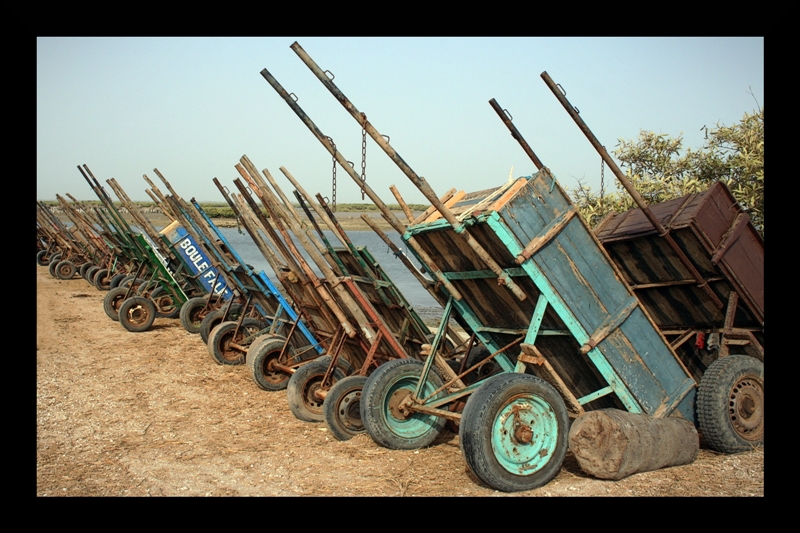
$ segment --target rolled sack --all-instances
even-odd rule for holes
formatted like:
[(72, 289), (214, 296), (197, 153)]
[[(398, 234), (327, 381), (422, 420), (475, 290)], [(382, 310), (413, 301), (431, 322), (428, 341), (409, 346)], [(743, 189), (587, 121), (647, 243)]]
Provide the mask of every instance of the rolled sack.
[(694, 461), (699, 451), (699, 437), (695, 426), (683, 418), (660, 418), (613, 409), (601, 409), (588, 412), (578, 417), (573, 423), (569, 432), (569, 446), (580, 466), (586, 473), (601, 479), (618, 480), (635, 473), (646, 472), (666, 467), (688, 464)]

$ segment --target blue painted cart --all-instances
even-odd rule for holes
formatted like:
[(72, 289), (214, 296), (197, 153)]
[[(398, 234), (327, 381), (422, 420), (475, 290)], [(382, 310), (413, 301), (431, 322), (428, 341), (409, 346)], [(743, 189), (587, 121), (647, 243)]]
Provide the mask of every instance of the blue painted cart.
[[(246, 363), (246, 357), (256, 343), (270, 339), (286, 339), (295, 329), (298, 333), (296, 343), (307, 352), (318, 356), (324, 350), (289, 302), (262, 271), (257, 272), (243, 260), (195, 199), (191, 198), (191, 206), (181, 198), (162, 174), (154, 169), (172, 195), (165, 196), (148, 180), (153, 190), (147, 191), (158, 200), (164, 210), (176, 218), (175, 222), (165, 230), (168, 235), (180, 235), (174, 246), (192, 264), (198, 267), (196, 274), (213, 293), (239, 303), (240, 307), (234, 318), (230, 305), (212, 311), (203, 318), (201, 333), (206, 330), (209, 355), (217, 364), (238, 365)], [(199, 309), (209, 306), (205, 298), (187, 301), (186, 306)], [(216, 282), (220, 276), (224, 280)]]
[(323, 351), (318, 341), (280, 291), (269, 279), (263, 271), (256, 273), (239, 255), (195, 200), (190, 200), (196, 212), (192, 212), (183, 200), (173, 195), (168, 199), (183, 222), (213, 255), (213, 262), (223, 272), (223, 276), (246, 301), (238, 320), (227, 320), (222, 313), (209, 331), (207, 343), (210, 356), (217, 364), (236, 365), (245, 364), (246, 355), (255, 341), (279, 337), (285, 340), (290, 330), (298, 329), (298, 345), (307, 348), (309, 352), (319, 354)]

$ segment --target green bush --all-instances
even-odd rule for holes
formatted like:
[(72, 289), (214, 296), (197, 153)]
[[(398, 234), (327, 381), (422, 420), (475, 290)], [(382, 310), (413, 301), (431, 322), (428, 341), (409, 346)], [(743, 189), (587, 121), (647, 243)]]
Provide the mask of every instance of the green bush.
[[(745, 114), (741, 122), (729, 127), (720, 125), (706, 130), (707, 140), (700, 150), (686, 149), (683, 154), (682, 135), (673, 138), (665, 134), (641, 131), (637, 140), (620, 140), (614, 153), (627, 177), (648, 204), (654, 204), (705, 190), (716, 181), (723, 181), (731, 190), (735, 198), (751, 218), (753, 225), (764, 236), (764, 111), (762, 107), (755, 112)], [(614, 180), (616, 192), (604, 194), (596, 193), (579, 180), (577, 189), (569, 192), (583, 216), (592, 228), (609, 213), (626, 211), (637, 206), (613, 174), (609, 171), (606, 180)]]

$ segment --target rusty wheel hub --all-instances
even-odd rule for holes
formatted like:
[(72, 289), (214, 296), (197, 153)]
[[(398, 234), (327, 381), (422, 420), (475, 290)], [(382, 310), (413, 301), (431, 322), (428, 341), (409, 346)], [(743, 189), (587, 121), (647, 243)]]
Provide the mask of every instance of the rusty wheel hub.
[(128, 317), (132, 323), (140, 324), (145, 322), (149, 316), (147, 311), (144, 307), (140, 306), (136, 306), (131, 308), (128, 313)]
[(391, 412), (392, 416), (400, 420), (404, 420), (412, 414), (408, 407), (410, 404), (409, 398), (412, 394), (412, 391), (407, 389), (399, 389), (391, 395), (389, 402), (389, 411)]
[(763, 384), (752, 378), (744, 378), (737, 382), (732, 389), (729, 404), (729, 413), (731, 422), (737, 433), (748, 438), (758, 437), (763, 432), (764, 398)]
[(321, 381), (316, 381), (308, 385), (305, 396), (307, 406), (316, 410), (321, 410), (322, 404), (324, 400), (325, 394), (321, 387)]
[(516, 442), (522, 444), (527, 444), (531, 442), (533, 436), (533, 432), (530, 426), (522, 424), (520, 424), (515, 427), (513, 437)]

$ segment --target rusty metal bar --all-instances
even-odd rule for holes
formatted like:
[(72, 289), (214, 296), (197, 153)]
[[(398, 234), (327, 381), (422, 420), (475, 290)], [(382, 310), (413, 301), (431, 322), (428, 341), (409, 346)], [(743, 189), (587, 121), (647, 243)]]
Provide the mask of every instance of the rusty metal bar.
[(664, 238), (667, 243), (677, 256), (683, 265), (688, 269), (700, 288), (706, 293), (717, 308), (722, 309), (724, 305), (711, 288), (691, 261), (670, 235), (669, 230), (665, 229), (651, 211), (643, 198), (610, 156), (606, 150), (579, 115), (577, 111), (566, 98), (562, 90), (550, 77), (545, 70), (540, 76), (600, 155), (603, 160), (612, 171), (660, 236)]
[[(467, 369), (459, 373), (458, 376), (461, 377), (475, 370), (484, 364), (496, 358), (496, 356), (523, 342), (526, 337), (522, 336), (502, 347), (498, 350), (490, 354), (480, 361), (474, 364)], [(440, 389), (428, 396), (429, 398), (436, 394), (439, 391), (444, 389), (447, 385), (445, 382), (445, 385)], [(464, 357), (468, 356), (468, 354)]]
[[(693, 328), (690, 328), (679, 334), (677, 338), (670, 342), (670, 346), (675, 350), (691, 338), (697, 334), (697, 330)], [(663, 331), (662, 330), (662, 334), (666, 335), (668, 333)]]
[[(522, 290), (470, 233), (467, 229), (445, 205), (441, 203), (435, 193), (424, 178), (416, 174), (388, 142), (368, 121), (365, 114), (358, 111), (357, 109), (297, 43), (291, 45), (292, 49), (351, 115), (395, 163), (442, 215), (453, 228), (456, 234), (460, 235), (485, 264), (498, 276), (497, 283), (505, 286), (521, 301), (528, 297)], [(352, 177), (357, 177), (354, 170), (350, 169), (353, 173)], [(358, 177), (358, 184), (364, 184)], [(261, 73), (264, 75), (266, 69)]]
[(544, 166), (540, 159), (536, 155), (512, 122), (513, 119), (508, 111), (501, 108), (500, 106), (493, 97), (489, 102), (490, 104), (510, 131), (513, 138), (518, 141), (518, 142), (537, 168), (537, 170), (541, 170)]

